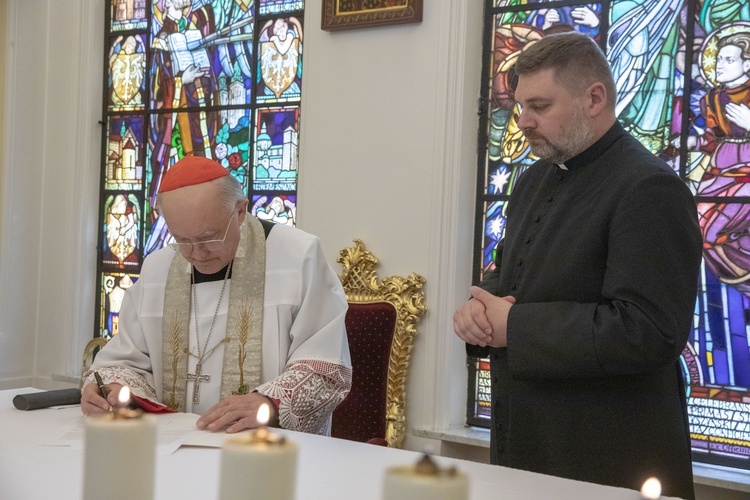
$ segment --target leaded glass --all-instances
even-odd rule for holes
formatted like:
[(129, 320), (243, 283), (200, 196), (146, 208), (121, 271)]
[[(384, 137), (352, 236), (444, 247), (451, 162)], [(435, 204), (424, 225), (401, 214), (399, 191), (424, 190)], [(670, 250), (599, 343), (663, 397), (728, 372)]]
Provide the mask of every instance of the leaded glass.
[(469, 393), (472, 398), (471, 404), (469, 408), (469, 424), (474, 425), (487, 426), (492, 416), (492, 399), (490, 367), (490, 359), (478, 358), (473, 361), (472, 366), (474, 374), (470, 382), (472, 386)]
[(251, 214), (262, 220), (269, 220), (275, 223), (294, 226), (296, 222), (296, 195), (291, 195), (279, 193), (269, 193), (267, 194), (260, 194), (252, 196), (251, 205)]
[(113, 112), (139, 110), (144, 109), (145, 97), (145, 77), (146, 61), (145, 38), (140, 35), (130, 35), (128, 36), (119, 36), (113, 39), (110, 45), (108, 64), (108, 88), (109, 110)]
[(137, 190), (142, 189), (144, 158), (144, 125), (142, 116), (113, 116), (108, 119), (107, 124), (105, 183), (105, 190)]
[(245, 105), (251, 103), (252, 75), (252, 52), (254, 32), (254, 6), (241, 7), (246, 2), (223, 1), (217, 0), (208, 4), (195, 0), (187, 15), (177, 8), (178, 18), (174, 17), (174, 12), (162, 12), (171, 6), (169, 2), (160, 8), (158, 0), (154, 4), (154, 12), (151, 30), (152, 37), (150, 78), (153, 91), (151, 105), (153, 109)]
[(253, 189), (257, 191), (266, 191), (270, 190), (289, 191), (295, 189), (298, 164), (299, 106), (280, 108), (268, 108), (258, 110), (255, 123), (255, 153), (253, 169)]
[(137, 29), (143, 29), (147, 27), (148, 21), (146, 11), (147, 0), (110, 0), (111, 6), (111, 11), (110, 15), (111, 23), (111, 31), (114, 32)]
[(296, 218), (299, 123), (302, 78), (301, 60), (304, 1), (298, 0), (111, 0), (105, 14), (105, 77), (107, 82), (103, 97), (103, 145), (98, 276), (97, 319), (96, 336), (112, 337), (117, 331), (118, 294), (136, 280), (145, 257), (165, 246), (172, 238), (155, 202), (161, 179), (175, 162), (187, 155), (206, 156), (219, 162), (241, 183), (251, 201), (250, 210), (260, 218), (294, 226)]
[(122, 192), (108, 196), (104, 205), (104, 212), (105, 228), (103, 242), (103, 263), (118, 269), (133, 268), (139, 266), (140, 233), (141, 211), (139, 201), (134, 194)]
[[(605, 50), (617, 87), (616, 115), (623, 126), (651, 151), (669, 163), (696, 195), (700, 228), (704, 239), (704, 257), (692, 331), (680, 361), (686, 382), (694, 459), (699, 461), (750, 468), (750, 346), (750, 236), (750, 122), (750, 10), (745, 3), (726, 0), (708, 1), (693, 5), (682, 0), (617, 0), (591, 4), (514, 0), (486, 0), (486, 13), (489, 29), (485, 38), (483, 101), (485, 105), (480, 142), (486, 144), (486, 153), (478, 158), (479, 191), (477, 205), (475, 283), (493, 268), (494, 253), (505, 225), (504, 210), (518, 177), (534, 160), (515, 121), (518, 113), (513, 94), (515, 58), (523, 46), (553, 32), (575, 29), (593, 37)], [(488, 375), (483, 360), (470, 361), (468, 421), (476, 425), (489, 425), (485, 408), (480, 403), (479, 380)]]
[(100, 299), (101, 308), (99, 312), (99, 322), (102, 327), (103, 337), (110, 337), (118, 333), (119, 329), (119, 317), (120, 309), (125, 292), (137, 279), (139, 275), (120, 272), (105, 272), (101, 274)]
[(486, 202), (484, 213), (484, 222), (483, 245), (482, 274), (490, 271), (495, 268), (496, 247), (501, 240), (505, 233), (506, 219), (504, 211), (507, 204), (505, 201)]
[(286, 13), (301, 10), (304, 8), (304, 2), (301, 0), (259, 0), (259, 14), (261, 15)]
[(259, 35), (258, 50), (259, 57), (258, 64), (258, 77), (257, 98), (258, 102), (269, 103), (295, 102), (300, 100), (302, 72), (302, 29), (300, 21), (293, 17), (270, 20), (264, 25)]

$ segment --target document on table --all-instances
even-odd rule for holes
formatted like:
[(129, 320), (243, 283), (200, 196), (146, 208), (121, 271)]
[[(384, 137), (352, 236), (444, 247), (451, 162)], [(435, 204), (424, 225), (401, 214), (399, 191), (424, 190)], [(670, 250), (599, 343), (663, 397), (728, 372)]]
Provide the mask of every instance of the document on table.
[[(198, 429), (195, 424), (200, 415), (184, 413), (169, 413), (167, 414), (152, 415), (157, 421), (157, 434), (156, 453), (162, 455), (169, 455), (173, 453), (181, 446), (191, 440), (199, 438), (201, 434), (212, 434)], [(81, 449), (84, 447), (85, 417), (80, 416), (73, 419), (65, 425), (48, 441), (39, 443), (44, 446), (68, 446)]]

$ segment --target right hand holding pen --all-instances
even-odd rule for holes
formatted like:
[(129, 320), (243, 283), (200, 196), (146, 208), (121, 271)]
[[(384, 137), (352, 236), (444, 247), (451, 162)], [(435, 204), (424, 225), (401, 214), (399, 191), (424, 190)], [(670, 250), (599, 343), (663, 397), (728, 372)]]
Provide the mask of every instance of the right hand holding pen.
[(91, 415), (98, 415), (108, 413), (117, 403), (120, 390), (123, 386), (117, 383), (105, 384), (109, 394), (107, 399), (102, 397), (96, 383), (92, 382), (85, 385), (82, 391), (81, 402), (82, 413), (86, 416)]

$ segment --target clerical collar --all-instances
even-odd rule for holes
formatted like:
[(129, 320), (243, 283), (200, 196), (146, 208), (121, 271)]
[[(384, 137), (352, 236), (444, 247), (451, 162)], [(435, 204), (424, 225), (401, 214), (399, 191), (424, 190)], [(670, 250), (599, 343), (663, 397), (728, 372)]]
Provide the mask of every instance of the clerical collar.
[[(198, 269), (193, 266), (194, 285), (205, 282), (222, 281), (225, 279), (226, 274), (228, 265), (223, 268), (215, 273), (207, 274), (201, 273)], [(228, 276), (228, 278), (231, 278), (232, 273), (230, 269)]]
[(617, 119), (610, 129), (598, 140), (588, 148), (579, 154), (567, 160), (563, 163), (552, 163), (560, 168), (567, 170), (573, 170), (591, 164), (605, 152), (614, 142), (627, 133)]

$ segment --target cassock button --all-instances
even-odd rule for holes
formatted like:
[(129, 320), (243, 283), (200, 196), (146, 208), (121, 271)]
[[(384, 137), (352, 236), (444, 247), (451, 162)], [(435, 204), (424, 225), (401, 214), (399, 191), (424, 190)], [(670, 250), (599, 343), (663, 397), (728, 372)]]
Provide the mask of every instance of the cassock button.
[(531, 242), (531, 238), (530, 237), (525, 240), (525, 244), (529, 244)]
[(534, 220), (535, 222), (539, 222), (541, 219), (541, 217), (540, 216), (536, 216)]
[(553, 201), (553, 197), (551, 196), (547, 199), (548, 203), (551, 203)]
[(521, 267), (523, 263), (522, 259), (519, 259), (518, 263), (516, 264), (520, 267)]
[(517, 289), (517, 285), (515, 284), (516, 283), (512, 284), (510, 288), (512, 289), (510, 290), (515, 290)]

